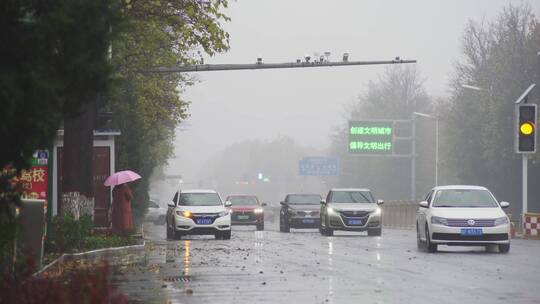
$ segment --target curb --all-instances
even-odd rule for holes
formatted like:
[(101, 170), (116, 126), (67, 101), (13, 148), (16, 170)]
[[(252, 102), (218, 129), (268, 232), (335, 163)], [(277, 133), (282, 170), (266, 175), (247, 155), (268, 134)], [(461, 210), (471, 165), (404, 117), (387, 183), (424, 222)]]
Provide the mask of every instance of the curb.
[(83, 258), (97, 258), (109, 255), (109, 254), (116, 253), (120, 251), (126, 254), (132, 252), (136, 252), (141, 250), (145, 248), (146, 244), (146, 240), (143, 240), (142, 244), (126, 246), (118, 247), (113, 247), (98, 249), (90, 251), (78, 253), (67, 253), (63, 254), (59, 257), (47, 265), (37, 272), (32, 275), (34, 277), (38, 277), (42, 275), (46, 271), (55, 265), (66, 261), (70, 261)]

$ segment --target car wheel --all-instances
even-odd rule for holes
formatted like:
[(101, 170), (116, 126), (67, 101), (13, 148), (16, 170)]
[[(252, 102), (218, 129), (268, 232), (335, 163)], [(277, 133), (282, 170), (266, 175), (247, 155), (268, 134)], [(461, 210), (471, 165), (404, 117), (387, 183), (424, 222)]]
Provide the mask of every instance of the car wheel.
[(225, 240), (230, 240), (231, 238), (231, 231), (229, 230), (230, 231), (222, 232), (222, 238)]
[(424, 248), (424, 244), (420, 237), (420, 234), (418, 224), (416, 225), (417, 239), (417, 249), (419, 250), (423, 250)]
[(167, 222), (166, 225), (166, 237), (167, 239), (171, 239), (172, 237), (171, 229), (170, 228)]
[(427, 226), (426, 227), (426, 246), (427, 252), (432, 253), (433, 253), (437, 252), (438, 246), (439, 245), (431, 243), (429, 230)]
[(381, 236), (382, 232), (382, 228), (377, 228), (379, 229), (368, 229), (368, 236)]
[(334, 235), (334, 231), (331, 227), (330, 229), (328, 219), (329, 218), (325, 217), (325, 226), (323, 230), (323, 235), (328, 236), (332, 236)]
[(499, 253), (508, 253), (510, 249), (510, 244), (499, 244), (498, 246), (499, 250)]
[(260, 231), (264, 230), (264, 221), (262, 222), (257, 224), (256, 227), (257, 230)]
[(288, 233), (290, 232), (290, 228), (289, 224), (285, 222), (284, 224), (283, 231), (283, 232)]
[(180, 240), (182, 238), (183, 234), (182, 232), (176, 231), (176, 229), (172, 228), (172, 231), (173, 239), (178, 240)]

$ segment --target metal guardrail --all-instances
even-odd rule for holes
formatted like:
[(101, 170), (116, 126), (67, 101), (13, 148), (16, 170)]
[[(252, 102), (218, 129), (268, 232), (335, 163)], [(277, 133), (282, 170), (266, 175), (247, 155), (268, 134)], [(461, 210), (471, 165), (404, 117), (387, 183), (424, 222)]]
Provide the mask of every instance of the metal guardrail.
[(415, 201), (401, 201), (386, 201), (382, 206), (383, 222), (383, 226), (387, 228), (415, 229), (416, 214), (418, 207), (418, 203)]

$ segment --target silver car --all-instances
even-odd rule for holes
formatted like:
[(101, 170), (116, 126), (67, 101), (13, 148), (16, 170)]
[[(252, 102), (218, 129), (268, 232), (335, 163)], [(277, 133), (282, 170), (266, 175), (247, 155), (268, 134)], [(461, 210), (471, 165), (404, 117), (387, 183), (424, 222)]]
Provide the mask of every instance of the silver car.
[(379, 205), (383, 204), (382, 200), (375, 201), (374, 197), (369, 189), (359, 189), (333, 189), (329, 191), (326, 200), (321, 201), (320, 222), (319, 232), (323, 235), (332, 236), (335, 230), (350, 231), (367, 231), (369, 236), (380, 236), (382, 232), (382, 213)]

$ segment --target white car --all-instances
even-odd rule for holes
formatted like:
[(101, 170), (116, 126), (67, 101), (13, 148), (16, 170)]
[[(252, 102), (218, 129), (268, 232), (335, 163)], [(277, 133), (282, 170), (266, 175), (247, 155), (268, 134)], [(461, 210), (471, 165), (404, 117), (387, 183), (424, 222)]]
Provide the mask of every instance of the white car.
[(474, 186), (442, 186), (433, 188), (419, 204), (420, 207), (417, 212), (416, 221), (418, 249), (436, 252), (439, 245), (470, 246), (481, 246), (492, 247), (498, 246), (499, 252), (506, 253), (510, 250), (510, 222), (508, 217), (502, 209), (510, 205), (506, 202), (498, 202), (490, 191), (484, 187)]
[(172, 202), (168, 204), (166, 224), (167, 238), (173, 238), (178, 239), (186, 235), (214, 235), (216, 239), (231, 239), (231, 216), (226, 207), (230, 207), (231, 203), (229, 202), (224, 203), (218, 193), (213, 190), (183, 190), (176, 192)]
[(161, 204), (156, 200), (149, 200), (148, 205), (147, 212), (145, 217), (145, 221), (150, 222), (152, 222), (157, 225), (164, 225), (166, 221), (166, 215), (167, 209), (161, 206)]

